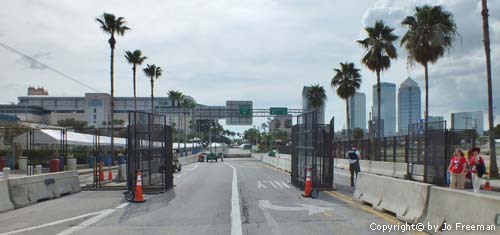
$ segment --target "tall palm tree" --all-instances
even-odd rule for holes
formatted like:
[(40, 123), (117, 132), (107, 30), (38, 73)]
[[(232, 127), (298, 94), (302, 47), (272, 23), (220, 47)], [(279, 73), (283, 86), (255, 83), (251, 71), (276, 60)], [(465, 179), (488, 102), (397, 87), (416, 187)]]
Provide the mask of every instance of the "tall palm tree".
[(308, 90), (306, 94), (306, 97), (307, 101), (312, 108), (316, 110), (320, 108), (325, 104), (327, 97), (323, 86), (316, 84), (317, 85), (312, 85)]
[(382, 20), (375, 21), (374, 27), (365, 27), (368, 37), (362, 40), (357, 41), (366, 51), (362, 59), (362, 63), (370, 70), (376, 72), (377, 80), (377, 136), (380, 140), (380, 134), (381, 100), (380, 73), (390, 67), (391, 63), (391, 59), (397, 58), (397, 52), (395, 47), (393, 44), (399, 37), (392, 33), (394, 29), (384, 24)]
[(147, 64), (147, 67), (143, 69), (144, 73), (150, 78), (151, 90), (151, 112), (154, 113), (154, 80), (159, 78), (162, 74), (163, 71), (162, 71), (161, 67), (158, 66), (158, 67), (154, 64), (151, 65)]
[(428, 64), (437, 62), (438, 59), (444, 55), (444, 52), (451, 48), (457, 36), (457, 30), (452, 13), (444, 10), (439, 6), (425, 5), (421, 7), (416, 7), (416, 11), (413, 16), (408, 16), (400, 23), (407, 26), (408, 30), (401, 39), (401, 44), (408, 52), (408, 60), (411, 65), (415, 62), (420, 64), (424, 67), (425, 77), (425, 122), (428, 123), (429, 109), (429, 83)]
[(349, 104), (348, 99), (353, 96), (360, 87), (361, 83), (361, 76), (359, 72), (360, 70), (355, 67), (354, 63), (350, 63), (346, 62), (347, 63), (340, 63), (340, 69), (333, 69), (336, 73), (334, 77), (333, 77), (331, 81), (331, 85), (333, 88), (337, 88), (336, 92), (338, 96), (345, 100), (346, 104), (346, 114), (348, 138), (350, 139), (351, 135), (350, 134), (350, 130), (351, 124), (350, 126)]
[(111, 146), (112, 156), (116, 155), (115, 154), (114, 145), (114, 121), (113, 123), (114, 117), (114, 51), (116, 43), (115, 35), (119, 36), (123, 36), (126, 31), (130, 30), (130, 28), (126, 26), (126, 20), (122, 17), (117, 17), (114, 15), (106, 12), (99, 18), (94, 19), (100, 24), (100, 28), (106, 33), (110, 35), (108, 42), (110, 46), (111, 55), (110, 56), (110, 79), (111, 111), (110, 119), (111, 129)]
[(129, 63), (133, 65), (132, 69), (133, 71), (133, 86), (134, 104), (134, 110), (137, 110), (136, 97), (136, 69), (137, 65), (141, 65), (147, 58), (147, 57), (142, 55), (142, 51), (140, 50), (136, 50), (132, 52), (130, 51), (126, 51), (125, 56), (125, 57)]
[(488, 111), (489, 131), (489, 135), (490, 169), (490, 176), (494, 178), (499, 178), (498, 168), (496, 158), (495, 138), (494, 135), (493, 105), (492, 90), (491, 66), (490, 45), (489, 30), (488, 13), (487, 0), (481, 0), (482, 5), (482, 9), (483, 33), (486, 62), (488, 98)]

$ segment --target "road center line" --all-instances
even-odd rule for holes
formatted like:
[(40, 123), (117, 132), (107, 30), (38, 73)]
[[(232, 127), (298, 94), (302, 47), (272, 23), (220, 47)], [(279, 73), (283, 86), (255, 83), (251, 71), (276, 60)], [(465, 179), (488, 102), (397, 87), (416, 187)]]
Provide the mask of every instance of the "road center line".
[(239, 193), (237, 179), (237, 171), (235, 167), (225, 162), (223, 163), (225, 164), (232, 168), (233, 172), (232, 183), (232, 187), (231, 208), (231, 235), (240, 235), (244, 234), (242, 232), (241, 211), (239, 198)]

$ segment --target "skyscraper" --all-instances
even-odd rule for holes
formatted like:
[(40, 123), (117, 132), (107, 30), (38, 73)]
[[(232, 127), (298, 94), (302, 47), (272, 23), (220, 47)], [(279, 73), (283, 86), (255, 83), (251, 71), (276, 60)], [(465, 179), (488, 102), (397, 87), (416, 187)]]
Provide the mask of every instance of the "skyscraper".
[(367, 117), (366, 119), (366, 96), (364, 93), (356, 92), (353, 96), (348, 99), (349, 108), (350, 128), (352, 131), (356, 128), (359, 128), (366, 132)]
[(408, 125), (410, 124), (417, 123), (421, 118), (421, 92), (419, 87), (417, 83), (409, 77), (401, 83), (398, 94), (398, 135), (406, 135), (408, 132)]
[[(302, 96), (302, 106), (303, 112), (312, 111), (313, 109), (314, 108), (310, 107), (307, 97), (307, 92), (308, 92), (310, 88), (309, 86), (305, 86), (303, 87)], [(317, 116), (317, 124), (325, 124), (325, 104), (318, 109)]]
[[(393, 83), (381, 82), (381, 117), (379, 117), (383, 120), (384, 126), (384, 130), (381, 134), (381, 136), (392, 136), (396, 134), (396, 84)], [(373, 109), (372, 116), (373, 114), (373, 119), (377, 119), (378, 112), (378, 105), (377, 107), (378, 102), (377, 97), (377, 86), (376, 83), (373, 87)]]

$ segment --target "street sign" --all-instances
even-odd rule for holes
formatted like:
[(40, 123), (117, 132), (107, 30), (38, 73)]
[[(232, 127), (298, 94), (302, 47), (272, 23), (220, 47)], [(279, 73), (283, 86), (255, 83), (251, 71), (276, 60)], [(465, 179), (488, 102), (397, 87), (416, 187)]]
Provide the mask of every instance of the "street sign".
[(225, 116), (227, 125), (252, 125), (253, 113), (253, 102), (251, 101), (226, 101), (226, 105), (225, 110), (226, 108)]
[(288, 113), (288, 109), (285, 107), (271, 107), (270, 110), (270, 115), (287, 115)]
[(251, 110), (249, 106), (239, 106), (239, 109), (240, 115), (245, 116), (251, 115)]

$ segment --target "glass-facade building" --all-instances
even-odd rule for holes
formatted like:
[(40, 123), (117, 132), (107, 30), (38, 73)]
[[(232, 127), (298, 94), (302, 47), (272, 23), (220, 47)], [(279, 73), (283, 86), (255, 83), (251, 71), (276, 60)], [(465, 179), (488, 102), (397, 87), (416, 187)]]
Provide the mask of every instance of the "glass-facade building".
[(421, 91), (417, 83), (411, 78), (407, 78), (400, 86), (398, 93), (398, 135), (404, 135), (408, 134), (408, 128), (409, 124), (417, 123), (421, 118)]
[[(381, 82), (381, 115), (380, 119), (382, 119), (384, 124), (383, 136), (394, 136), (396, 133), (396, 84), (393, 83)], [(378, 119), (377, 118), (378, 112), (377, 88), (376, 83), (373, 87), (373, 110), (372, 115), (374, 120)]]

